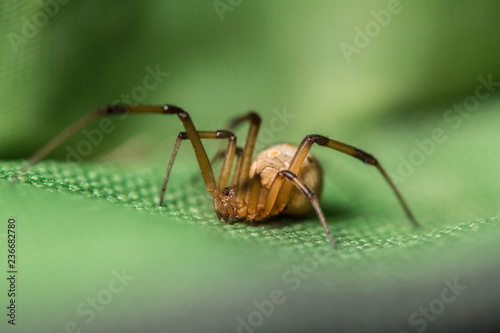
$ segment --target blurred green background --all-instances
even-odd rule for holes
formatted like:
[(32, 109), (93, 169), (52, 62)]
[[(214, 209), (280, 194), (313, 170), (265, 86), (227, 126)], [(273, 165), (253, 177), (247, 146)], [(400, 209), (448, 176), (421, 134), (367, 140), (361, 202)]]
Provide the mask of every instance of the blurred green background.
[[(500, 3), (493, 1), (243, 1), (85, 1), (53, 0), (25, 2), (6, 0), (0, 4), (0, 193), (1, 199), (0, 259), (7, 262), (6, 222), (10, 216), (18, 220), (19, 292), (18, 322), (15, 329), (2, 320), (1, 331), (164, 332), (230, 332), (315, 331), (430, 332), (485, 331), (497, 324), (500, 290), (498, 269), (500, 137), (500, 61)], [(340, 249), (332, 253), (321, 226), (314, 214), (304, 219), (277, 218), (260, 225), (219, 223), (199, 176), (192, 149), (184, 143), (174, 169), (165, 207), (156, 208), (162, 178), (176, 135), (182, 128), (176, 117), (150, 116), (110, 117), (114, 129), (82, 157), (82, 164), (67, 163), (69, 151), (76, 151), (88, 137), (79, 132), (18, 182), (12, 180), (28, 157), (70, 123), (99, 106), (128, 100), (133, 103), (176, 104), (188, 110), (199, 130), (223, 129), (230, 119), (254, 109), (264, 118), (258, 148), (281, 141), (297, 143), (307, 134), (316, 133), (347, 142), (375, 155), (392, 175), (424, 228), (412, 229), (383, 179), (371, 168), (342, 154), (315, 147), (313, 151), (325, 169), (325, 192), (321, 203)], [(443, 302), (443, 291), (456, 281), (465, 287), (451, 303)], [(111, 287), (123, 268), (131, 277), (119, 293)], [(283, 292), (282, 303), (258, 310), (276, 289)], [(1, 307), (7, 304), (7, 281), (2, 276)], [(207, 151), (214, 153), (220, 145), (207, 141)], [(271, 123), (288, 113), (278, 129)], [(91, 299), (97, 299), (92, 318)], [(246, 132), (238, 131), (240, 145)], [(155, 82), (150, 72), (160, 72)], [(86, 130), (98, 129), (98, 121)]]

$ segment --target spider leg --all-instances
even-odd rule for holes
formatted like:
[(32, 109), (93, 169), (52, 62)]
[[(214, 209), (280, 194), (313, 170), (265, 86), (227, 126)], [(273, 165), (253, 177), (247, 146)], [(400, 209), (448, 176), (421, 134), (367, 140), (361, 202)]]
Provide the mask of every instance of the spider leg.
[(27, 168), (35, 165), (45, 158), (46, 156), (75, 133), (87, 125), (99, 116), (98, 111), (93, 111), (78, 120), (71, 125), (66, 128), (46, 144), (41, 148), (34, 154), (29, 158)]
[[(318, 135), (308, 135), (303, 140), (297, 150), (288, 170), (297, 174), (301, 166), (313, 144), (315, 143), (321, 146), (325, 146), (344, 153), (359, 159), (365, 163), (375, 166), (386, 180), (394, 192), (408, 217), (413, 224), (418, 227), (419, 225), (402, 196), (381, 165), (373, 156), (359, 149), (335, 140), (330, 139), (324, 136)], [(292, 185), (290, 182), (283, 183), (284, 178), (280, 177), (276, 177), (269, 191), (269, 198), (266, 202), (265, 210), (268, 214), (274, 209), (283, 209), (288, 200)]]
[(242, 158), (238, 172), (237, 185), (238, 187), (236, 197), (236, 202), (238, 206), (243, 206), (245, 202), (246, 191), (239, 188), (243, 186), (248, 183), (249, 179), (249, 173), (251, 165), (256, 142), (260, 126), (261, 120), (260, 116), (255, 112), (251, 111), (245, 115), (235, 119), (229, 124), (229, 129), (233, 129), (240, 124), (245, 121), (250, 121), (250, 126)]
[[(210, 162), (212, 166), (225, 158), (227, 150), (228, 149), (222, 149), (218, 151), (214, 154), (214, 155), (210, 160)], [(235, 168), (234, 166), (235, 171), (239, 170), (239, 167), (243, 153), (243, 148), (237, 146), (235, 154), (237, 158)], [(236, 184), (237, 178), (237, 172), (234, 172), (230, 183), (232, 185)]]
[(261, 181), (261, 177), (257, 174), (249, 180), (248, 184), (244, 188), (240, 188), (240, 191), (246, 192), (247, 213), (247, 217), (251, 216), (255, 216), (256, 211), (257, 207), (261, 200), (261, 188), (262, 190)]
[[(236, 165), (235, 163), (233, 174), (231, 178), (230, 185), (232, 186), (237, 184), (238, 174), (239, 168), (240, 170), (241, 161), (243, 154), (243, 148), (237, 146), (236, 149)], [(210, 162), (212, 166), (220, 160), (221, 160), (225, 157), (226, 153), (226, 149), (222, 149), (218, 151), (217, 151), (211, 159)]]
[(113, 105), (104, 107), (93, 111), (67, 128), (33, 155), (29, 160), (29, 166), (33, 166), (47, 156), (47, 155), (68, 138), (93, 120), (100, 116), (129, 113), (138, 114), (176, 114), (182, 122), (193, 147), (206, 187), (210, 194), (215, 197), (218, 191), (210, 162), (197, 131), (188, 113), (181, 108), (173, 105), (155, 106), (157, 105)]
[(231, 186), (236, 185), (238, 180), (239, 172), (241, 167), (241, 163), (243, 155), (243, 150), (241, 147), (237, 147), (236, 154), (237, 154), (237, 158), (236, 163), (231, 181)]
[[(213, 168), (220, 160), (224, 160), (224, 159), (226, 155), (227, 149), (220, 149), (214, 154), (210, 160), (210, 164), (211, 164)], [(236, 152), (235, 154), (237, 158), (236, 164), (233, 168), (237, 171), (238, 170), (241, 157), (243, 149), (240, 147), (236, 147)], [(230, 185), (235, 185), (236, 181), (237, 172), (233, 172), (233, 177), (232, 175)], [(198, 179), (196, 174), (191, 177), (191, 181), (192, 183), (197, 182)]]
[[(291, 182), (304, 196), (310, 200), (325, 231), (329, 241), (334, 248), (338, 248), (331, 234), (327, 225), (325, 217), (319, 204), (318, 198), (312, 189), (299, 177), (294, 173), (288, 170), (283, 170), (278, 173), (276, 178), (282, 178), (284, 177), (291, 181)], [(270, 200), (269, 196), (266, 200)]]
[(213, 165), (219, 161), (224, 159), (224, 158), (226, 154), (226, 149), (220, 149), (214, 154), (210, 160), (210, 163)]
[[(222, 151), (224, 160), (218, 182), (218, 187), (221, 191), (227, 185), (232, 167), (236, 149), (236, 137), (232, 132), (223, 130), (218, 130), (216, 131), (197, 131), (198, 136), (202, 139), (222, 139), (226, 138), (229, 139), (226, 151)], [(159, 204), (160, 207), (163, 202), (164, 195), (166, 190), (168, 180), (175, 158), (180, 147), (181, 141), (189, 138), (186, 132), (180, 132), (176, 140), (169, 164), (166, 173), (162, 187)]]

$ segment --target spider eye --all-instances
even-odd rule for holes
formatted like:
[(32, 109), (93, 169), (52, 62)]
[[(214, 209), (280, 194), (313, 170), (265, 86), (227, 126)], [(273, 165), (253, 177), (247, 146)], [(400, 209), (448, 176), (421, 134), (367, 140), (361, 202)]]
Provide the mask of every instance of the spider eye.
[(229, 189), (228, 187), (227, 187), (223, 189), (222, 192), (224, 195), (229, 195), (230, 194)]

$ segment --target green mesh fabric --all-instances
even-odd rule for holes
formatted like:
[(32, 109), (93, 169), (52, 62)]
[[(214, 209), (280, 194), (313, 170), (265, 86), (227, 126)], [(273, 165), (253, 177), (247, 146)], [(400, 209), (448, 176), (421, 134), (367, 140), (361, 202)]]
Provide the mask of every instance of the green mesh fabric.
[[(487, 331), (497, 325), (500, 302), (498, 255), (499, 251), (500, 135), (498, 85), (480, 89), (483, 97), (473, 112), (447, 112), (456, 105), (465, 105), (484, 79), (500, 83), (498, 3), (490, 2), (450, 2), (401, 1), (402, 11), (348, 62), (339, 44), (354, 44), (355, 27), (363, 27), (389, 5), (386, 1), (366, 1), (361, 4), (333, 1), (296, 2), (234, 1), (221, 19), (211, 1), (177, 1), (144, 3), (108, 1), (67, 2), (30, 38), (13, 48), (11, 32), (22, 37), (25, 21), (53, 6), (53, 2), (25, 4), (5, 0), (0, 7), (0, 79), (0, 220), (0, 253), (2, 271), (7, 275), (7, 218), (17, 219), (18, 290), (16, 327), (9, 326), (2, 312), (1, 332), (305, 332), (454, 332)], [(67, 156), (90, 138), (80, 131), (47, 159), (16, 179), (27, 158), (60, 130), (99, 105), (123, 101), (123, 94), (139, 97), (139, 88), (155, 82), (143, 79), (158, 67), (167, 74), (136, 103), (173, 103), (187, 108), (199, 130), (222, 129), (231, 118), (255, 108), (263, 117), (260, 149), (274, 142), (299, 142), (306, 134), (319, 133), (352, 144), (376, 156), (396, 182), (423, 227), (415, 230), (409, 223), (389, 187), (375, 169), (349, 157), (324, 148), (312, 148), (325, 170), (325, 185), (321, 205), (340, 249), (333, 251), (315, 214), (302, 218), (278, 217), (261, 224), (225, 224), (217, 220), (188, 142), (183, 143), (173, 170), (164, 207), (157, 207), (163, 174), (177, 134), (183, 128), (174, 116), (108, 117), (114, 128), (77, 163), (68, 163)], [(2, 275), (0, 289), (2, 310), (6, 313), (8, 282)], [(215, 152), (221, 143), (207, 142), (208, 153)], [(237, 131), (240, 146), (244, 143), (245, 131)], [(101, 129), (98, 120), (87, 131)]]

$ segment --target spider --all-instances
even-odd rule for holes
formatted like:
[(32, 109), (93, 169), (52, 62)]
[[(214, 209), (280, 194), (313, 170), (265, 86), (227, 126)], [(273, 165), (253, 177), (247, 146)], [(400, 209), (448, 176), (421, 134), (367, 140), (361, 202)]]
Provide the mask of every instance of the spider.
[[(306, 136), (298, 146), (290, 144), (276, 144), (260, 152), (252, 162), (256, 142), (261, 121), (260, 116), (255, 112), (250, 112), (232, 121), (229, 126), (231, 130), (245, 122), (249, 122), (249, 129), (244, 149), (237, 146), (237, 138), (230, 130), (198, 131), (188, 113), (178, 106), (170, 105), (157, 106), (153, 105), (112, 105), (96, 109), (68, 127), (39, 150), (29, 160), (29, 167), (41, 161), (53, 150), (72, 135), (98, 117), (125, 113), (138, 114), (176, 114), (181, 121), (186, 131), (178, 134), (161, 190), (159, 205), (162, 206), (169, 176), (182, 140), (190, 140), (194, 150), (206, 188), (213, 199), (214, 209), (219, 219), (223, 219), (226, 223), (236, 219), (251, 221), (264, 219), (279, 214), (301, 216), (315, 210), (329, 241), (335, 249), (337, 246), (328, 228), (325, 217), (319, 204), (319, 199), (322, 190), (323, 176), (322, 168), (317, 160), (310, 152), (311, 147), (315, 144), (343, 152), (377, 168), (393, 190), (411, 223), (419, 225), (400, 193), (378, 161), (371, 155), (350, 145), (315, 134)], [(228, 139), (227, 148), (219, 153), (210, 161), (202, 143), (201, 139)], [(216, 159), (224, 159), (218, 180), (215, 180), (212, 164)], [(236, 162), (232, 177), (230, 178), (235, 158)]]

